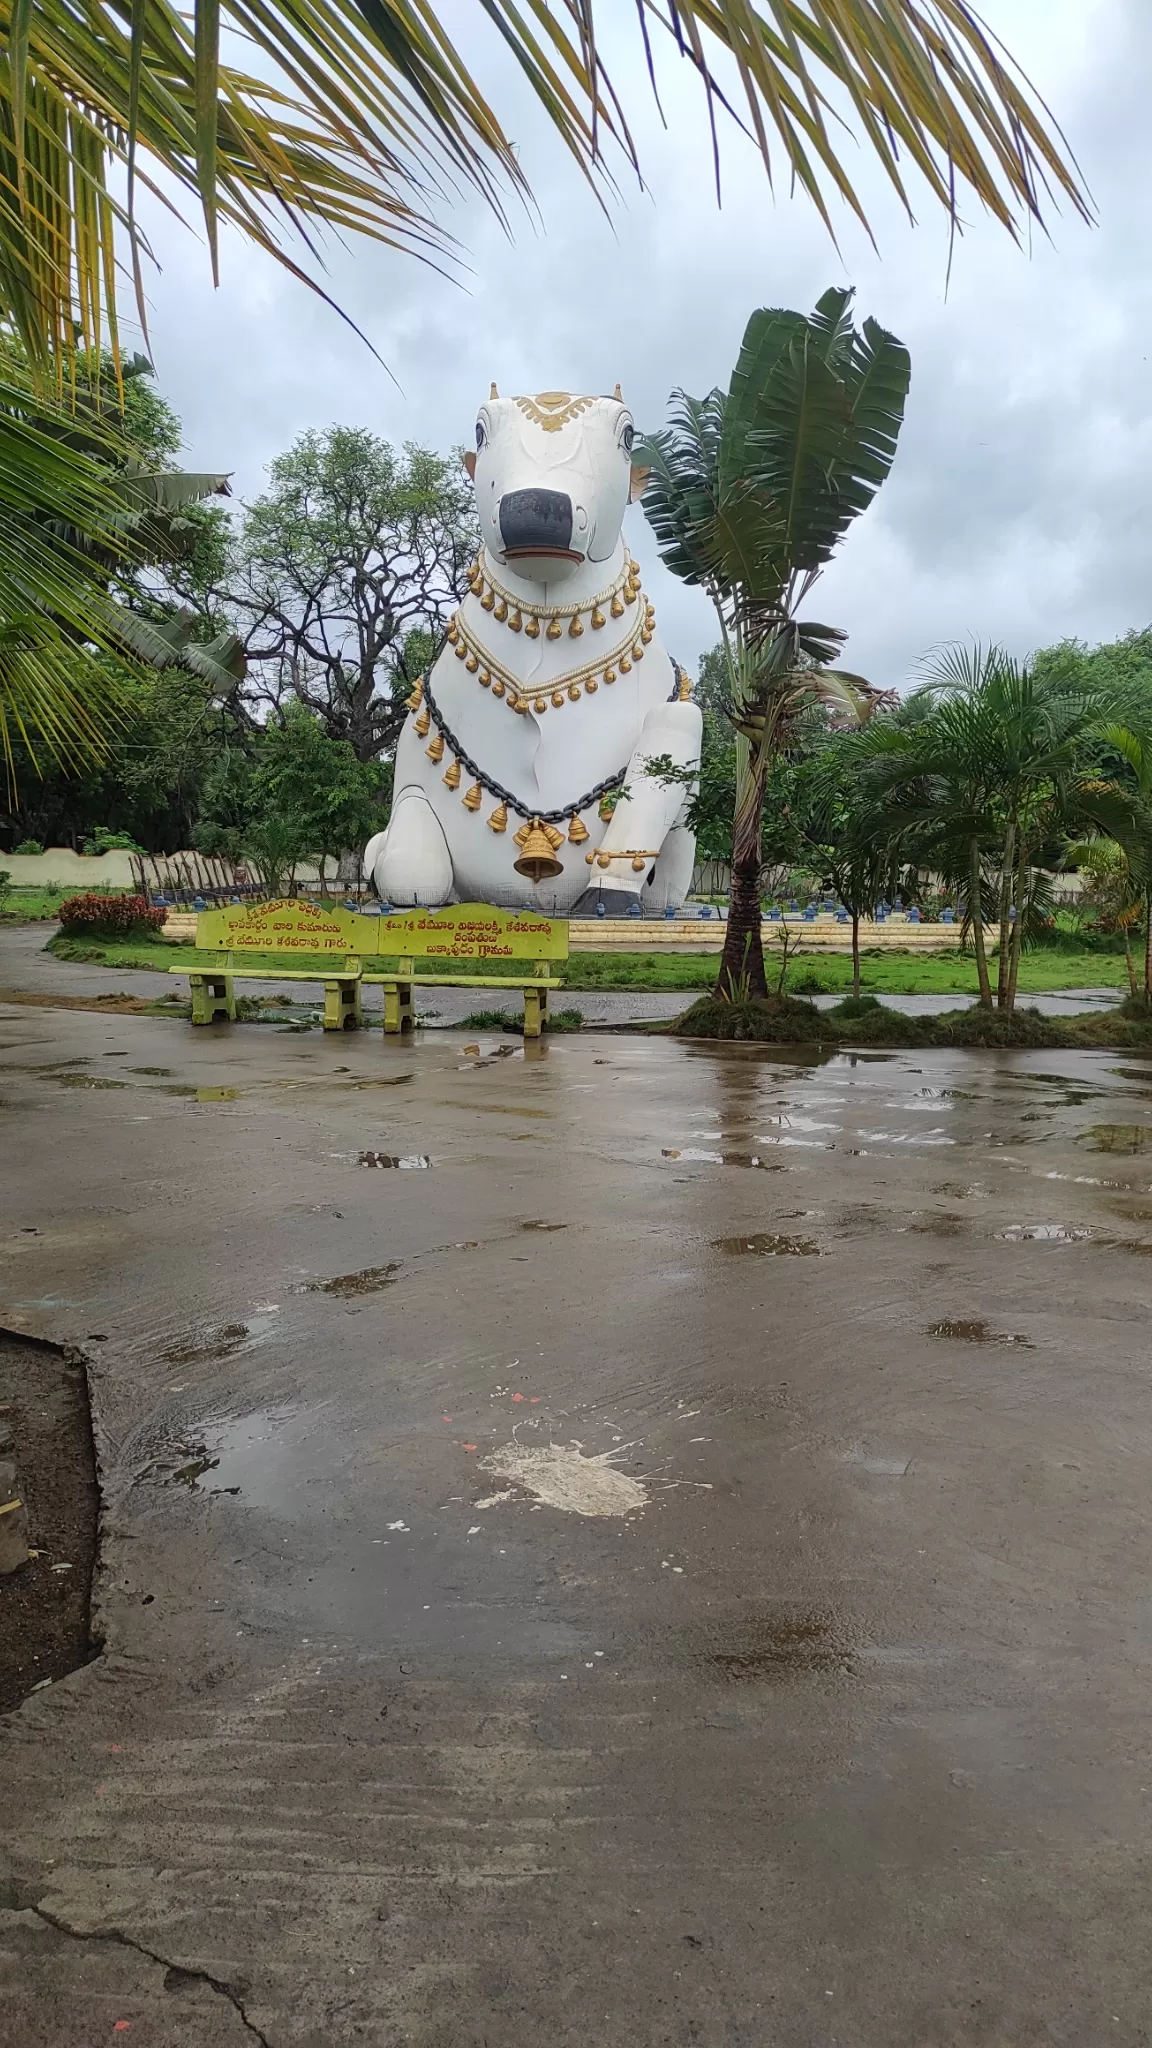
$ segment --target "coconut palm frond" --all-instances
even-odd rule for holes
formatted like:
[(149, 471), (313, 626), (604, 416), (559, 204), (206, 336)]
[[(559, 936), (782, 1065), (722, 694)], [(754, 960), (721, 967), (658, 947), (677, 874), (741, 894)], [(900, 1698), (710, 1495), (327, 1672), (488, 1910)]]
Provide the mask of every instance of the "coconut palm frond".
[[(366, 236), (438, 264), (457, 256), (440, 214), (453, 190), (472, 188), (504, 219), (508, 196), (530, 197), (519, 155), (437, 8), (392, 0), (196, 0), (190, 16), (166, 0), (0, 0), (0, 25), (10, 57), (0, 76), (0, 303), (41, 369), (78, 345), (116, 339), (116, 268), (134, 278), (138, 318), (146, 326), (142, 268), (149, 254), (136, 209), (141, 191), (202, 218), (215, 275), (221, 223), (228, 223), (320, 291), (323, 231)], [(697, 73), (717, 149), (717, 109), (751, 133), (770, 179), (781, 172), (809, 197), (831, 229), (833, 200), (866, 217), (839, 139), (846, 132), (865, 141), (910, 212), (909, 164), (956, 223), (964, 187), (1010, 232), (1058, 200), (1087, 216), (1090, 204), (1061, 134), (1032, 88), (963, 0), (826, 0), (814, 11), (788, 0), (637, 0), (633, 77), (609, 74), (596, 33), (608, 0), (482, 0), (482, 16), (512, 56), (568, 154), (602, 195), (612, 183), (611, 156), (637, 172), (641, 164), (624, 109), (627, 85), (653, 68), (658, 50), (684, 58)], [(221, 60), (223, 38), (253, 50), (251, 73)], [(719, 75), (733, 59), (740, 90), (730, 100)], [(825, 318), (835, 347), (834, 308)]]

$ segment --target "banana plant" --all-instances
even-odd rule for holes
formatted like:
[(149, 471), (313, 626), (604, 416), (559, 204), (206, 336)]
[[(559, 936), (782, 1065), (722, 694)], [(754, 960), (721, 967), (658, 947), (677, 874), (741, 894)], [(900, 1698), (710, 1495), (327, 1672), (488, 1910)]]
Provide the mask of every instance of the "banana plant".
[(674, 392), (668, 426), (646, 438), (642, 459), (649, 471), (642, 502), (667, 566), (710, 596), (718, 616), (728, 669), (726, 709), (738, 735), (731, 904), (717, 993), (748, 986), (754, 996), (766, 996), (760, 894), (764, 793), (769, 764), (788, 747), (797, 717), (816, 701), (839, 723), (866, 717), (872, 699), (865, 680), (834, 666), (846, 637), (842, 630), (800, 615), (810, 592), (853, 520), (870, 504), (894, 460), (910, 379), (910, 360), (905, 346), (870, 319), (858, 331), (851, 320), (852, 290), (837, 288), (825, 293), (810, 316), (786, 309), (760, 309), (750, 318), (727, 394), (715, 389), (702, 399)]

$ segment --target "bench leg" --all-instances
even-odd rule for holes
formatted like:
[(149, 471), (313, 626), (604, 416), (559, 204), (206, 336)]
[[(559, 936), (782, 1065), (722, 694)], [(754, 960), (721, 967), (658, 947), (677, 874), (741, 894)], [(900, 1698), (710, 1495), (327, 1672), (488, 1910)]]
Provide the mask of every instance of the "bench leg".
[(231, 974), (206, 972), (189, 975), (192, 1004), (192, 1024), (197, 1025), (211, 1025), (219, 1018), (235, 1022), (236, 1008)]
[(547, 1021), (548, 990), (544, 987), (525, 987), (524, 992), (524, 1038), (539, 1038)]
[(343, 979), (333, 979), (325, 982), (325, 1003), (323, 1025), (324, 1031), (339, 1031), (359, 1028), (362, 1022), (361, 995), (360, 982)]
[(386, 984), (384, 990), (384, 1029), (386, 1034), (395, 1035), (414, 1028), (413, 984), (409, 982), (398, 982), (394, 984)]

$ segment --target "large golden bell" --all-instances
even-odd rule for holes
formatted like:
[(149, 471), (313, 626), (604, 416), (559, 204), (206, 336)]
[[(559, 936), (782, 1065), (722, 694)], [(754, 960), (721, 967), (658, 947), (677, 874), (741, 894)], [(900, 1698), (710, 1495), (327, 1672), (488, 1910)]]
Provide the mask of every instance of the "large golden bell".
[(549, 834), (539, 819), (532, 819), (515, 837), (522, 850), (520, 856), (514, 863), (515, 871), (536, 883), (559, 875), (562, 871), (562, 863), (555, 859)]

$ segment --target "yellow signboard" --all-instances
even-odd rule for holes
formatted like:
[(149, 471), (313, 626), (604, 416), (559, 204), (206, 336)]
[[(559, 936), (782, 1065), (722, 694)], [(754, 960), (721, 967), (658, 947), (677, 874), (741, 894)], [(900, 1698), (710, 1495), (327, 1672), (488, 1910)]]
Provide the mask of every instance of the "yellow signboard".
[(196, 940), (197, 948), (264, 954), (285, 953), (433, 958), (441, 961), (518, 959), (565, 960), (569, 957), (568, 921), (542, 918), (532, 911), (514, 912), (480, 904), (451, 905), (439, 910), (414, 910), (383, 915), (367, 915), (297, 897), (203, 912), (197, 917)]
[(543, 918), (533, 911), (509, 911), (478, 903), (451, 905), (439, 910), (414, 909), (372, 919), (379, 928), (378, 952), (448, 960), (544, 959), (565, 961), (569, 956), (568, 921)]
[(377, 928), (382, 920), (299, 898), (240, 905), (198, 914), (195, 940), (198, 948), (257, 953), (306, 953), (344, 956), (377, 952)]

